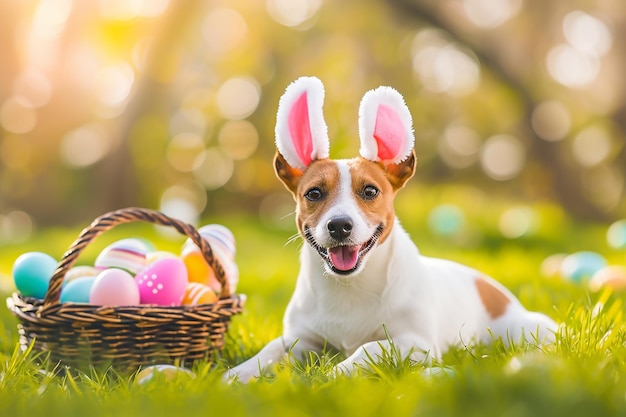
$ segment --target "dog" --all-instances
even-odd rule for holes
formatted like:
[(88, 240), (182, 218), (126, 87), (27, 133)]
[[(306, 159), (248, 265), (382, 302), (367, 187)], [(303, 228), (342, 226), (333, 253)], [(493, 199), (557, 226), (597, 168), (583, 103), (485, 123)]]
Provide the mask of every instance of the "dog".
[(295, 199), (297, 228), (304, 241), (300, 256), (301, 267), (294, 292), (285, 312), (282, 335), (269, 343), (255, 356), (228, 371), (224, 377), (248, 382), (291, 352), (297, 358), (310, 351), (321, 352), (327, 344), (345, 354), (347, 358), (335, 366), (340, 372), (349, 373), (392, 348), (416, 361), (439, 360), (448, 348), (463, 343), (488, 342), (501, 337), (505, 343), (524, 339), (547, 345), (554, 341), (557, 324), (544, 314), (527, 311), (513, 294), (491, 278), (471, 268), (451, 261), (423, 256), (399, 223), (394, 211), (394, 197), (413, 175), (416, 163), (412, 118), (402, 96), (391, 87), (380, 87), (365, 94), (359, 106), (360, 156), (342, 161), (329, 159), (329, 139), (323, 115), (324, 88), (320, 80), (313, 77), (302, 77), (290, 84), (280, 99), (275, 130), (277, 151), (274, 161), (276, 175)]

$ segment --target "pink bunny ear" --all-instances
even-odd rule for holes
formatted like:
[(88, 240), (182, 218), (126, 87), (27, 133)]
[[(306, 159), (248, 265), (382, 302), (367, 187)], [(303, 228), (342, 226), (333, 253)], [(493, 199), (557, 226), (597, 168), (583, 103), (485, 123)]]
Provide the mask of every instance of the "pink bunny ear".
[(329, 154), (329, 142), (326, 124), (323, 117), (322, 109), (324, 98), (324, 88), (320, 80), (314, 77), (301, 77), (289, 85), (280, 100), (277, 115), (277, 121), (275, 131), (277, 148), (288, 164), (295, 168), (303, 169), (309, 166), (313, 160), (328, 158)]
[(414, 138), (412, 124), (412, 118), (403, 98), (395, 89), (383, 86), (367, 92), (362, 99), (359, 110), (359, 131), (361, 143), (360, 155), (369, 160), (397, 164), (405, 160), (410, 155), (414, 145)]

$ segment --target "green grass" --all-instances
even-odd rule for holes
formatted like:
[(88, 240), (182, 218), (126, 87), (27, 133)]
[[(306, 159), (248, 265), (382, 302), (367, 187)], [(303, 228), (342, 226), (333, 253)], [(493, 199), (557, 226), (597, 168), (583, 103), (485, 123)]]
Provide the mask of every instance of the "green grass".
[[(267, 342), (280, 334), (282, 314), (295, 284), (299, 241), (285, 245), (294, 231), (265, 226), (248, 217), (209, 219), (205, 222), (219, 222), (231, 228), (238, 240), (238, 260), (241, 276), (239, 291), (249, 296), (245, 312), (233, 320), (219, 364), (196, 363), (193, 378), (183, 374), (172, 380), (158, 378), (146, 385), (135, 384), (134, 377), (109, 371), (62, 372), (35, 352), (21, 352), (17, 347), (16, 321), (4, 307), (0, 308), (0, 416), (185, 416), (206, 415), (229, 416), (405, 416), (587, 416), (626, 415), (626, 311), (621, 294), (589, 293), (584, 286), (539, 276), (539, 264), (550, 253), (595, 250), (604, 253), (613, 263), (625, 263), (623, 254), (610, 251), (604, 242), (604, 227), (573, 224), (552, 206), (539, 209), (541, 223), (535, 233), (513, 241), (501, 238), (493, 221), (507, 205), (495, 203), (470, 216), (470, 235), (454, 240), (432, 235), (425, 223), (429, 207), (450, 196), (429, 196), (422, 209), (414, 209), (408, 198), (399, 200), (399, 215), (424, 254), (454, 259), (478, 268), (499, 279), (517, 295), (528, 308), (543, 311), (564, 324), (555, 346), (539, 349), (531, 343), (507, 347), (497, 341), (489, 345), (452, 349), (433, 370), (401, 358), (392, 350), (352, 376), (336, 375), (332, 367), (342, 356), (332, 351), (319, 355), (312, 354), (302, 363), (281, 363), (259, 381), (246, 385), (221, 383), (221, 370), (253, 355)], [(13, 260), (23, 251), (44, 250), (59, 258), (79, 230), (46, 230), (38, 232), (36, 238), (22, 245), (0, 248), (0, 288), (5, 296), (11, 291), (10, 270)], [(118, 228), (99, 238), (80, 260), (88, 264), (109, 241), (138, 234), (156, 241), (159, 248), (177, 251), (181, 242), (158, 238), (150, 227), (131, 225)]]

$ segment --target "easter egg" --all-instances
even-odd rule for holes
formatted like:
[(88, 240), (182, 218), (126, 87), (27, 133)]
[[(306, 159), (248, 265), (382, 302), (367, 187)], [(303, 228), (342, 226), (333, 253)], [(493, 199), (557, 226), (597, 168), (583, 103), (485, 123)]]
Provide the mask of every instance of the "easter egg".
[(97, 257), (94, 264), (97, 269), (102, 270), (109, 268), (116, 268), (125, 270), (134, 275), (146, 266), (146, 257), (148, 250), (145, 243), (138, 239), (124, 239), (113, 243), (105, 248)]
[(217, 296), (215, 292), (208, 286), (195, 282), (190, 282), (187, 286), (182, 302), (182, 305), (191, 305), (208, 304), (213, 303), (217, 300)]
[(562, 276), (567, 279), (576, 282), (580, 282), (588, 279), (599, 270), (603, 268), (607, 265), (605, 258), (595, 252), (585, 251), (581, 251), (568, 255), (562, 262), (560, 271)]
[(94, 277), (98, 275), (100, 271), (93, 267), (84, 265), (82, 266), (77, 266), (70, 269), (66, 274), (63, 282), (63, 286), (65, 286), (72, 281), (78, 278), (90, 277)]
[(94, 280), (89, 299), (89, 304), (112, 306), (123, 306), (138, 305), (140, 301), (140, 296), (139, 289), (132, 275), (126, 271), (114, 268), (110, 268), (100, 272)]
[(168, 380), (171, 380), (182, 375), (191, 377), (195, 377), (195, 374), (188, 369), (171, 365), (164, 364), (160, 365), (155, 365), (146, 367), (137, 374), (135, 380), (136, 383), (142, 385), (161, 378)]
[[(213, 270), (208, 264), (199, 250), (194, 244), (193, 246), (187, 245), (183, 250), (181, 257), (188, 271), (188, 277), (190, 282), (195, 282), (210, 286), (218, 294), (221, 290), (221, 284), (218, 280)], [(232, 292), (234, 292), (238, 283), (239, 275), (239, 270), (234, 260), (223, 255), (221, 251), (216, 248), (214, 254), (223, 267), (226, 278), (229, 282)]]
[(615, 221), (608, 229), (607, 234), (607, 241), (610, 246), (615, 249), (621, 249), (626, 248), (626, 219)]
[(608, 266), (599, 270), (594, 274), (589, 282), (589, 288), (593, 291), (597, 291), (609, 287), (616, 291), (622, 291), (626, 289), (626, 266), (611, 265), (613, 266)]
[(96, 278), (95, 276), (83, 276), (75, 278), (69, 282), (62, 288), (60, 296), (60, 302), (63, 303), (67, 302), (84, 303), (90, 303), (90, 296), (93, 285)]
[(166, 306), (176, 306), (181, 304), (188, 282), (187, 270), (183, 261), (177, 258), (161, 259), (147, 266), (136, 275), (135, 279), (139, 288), (141, 304), (154, 304)]
[(448, 204), (444, 204), (438, 206), (431, 210), (428, 217), (428, 224), (431, 230), (435, 233), (442, 236), (453, 236), (460, 232), (465, 225), (465, 217), (463, 211), (455, 205)]
[(58, 263), (54, 258), (47, 254), (40, 252), (29, 252), (21, 255), (14, 261), (12, 272), (15, 285), (20, 294), (27, 297), (33, 297), (41, 299), (45, 297), (48, 287), (50, 279), (56, 269)]
[(149, 252), (146, 257), (146, 264), (150, 264), (155, 262), (156, 261), (161, 259), (172, 258), (177, 258), (177, 255), (168, 251), (158, 250), (160, 251)]

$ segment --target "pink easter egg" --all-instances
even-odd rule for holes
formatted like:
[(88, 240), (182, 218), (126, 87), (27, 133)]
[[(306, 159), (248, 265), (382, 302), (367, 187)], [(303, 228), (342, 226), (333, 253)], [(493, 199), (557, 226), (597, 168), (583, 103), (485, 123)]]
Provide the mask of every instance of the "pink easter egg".
[(177, 258), (164, 258), (156, 261), (146, 267), (137, 274), (135, 278), (139, 289), (141, 304), (155, 304), (165, 306), (177, 306), (181, 304), (188, 282), (188, 277), (187, 270), (183, 261)]
[(96, 277), (92, 286), (89, 298), (89, 303), (94, 305), (121, 306), (138, 305), (140, 301), (140, 296), (139, 289), (132, 275), (126, 271), (119, 269), (112, 268), (100, 272)]

